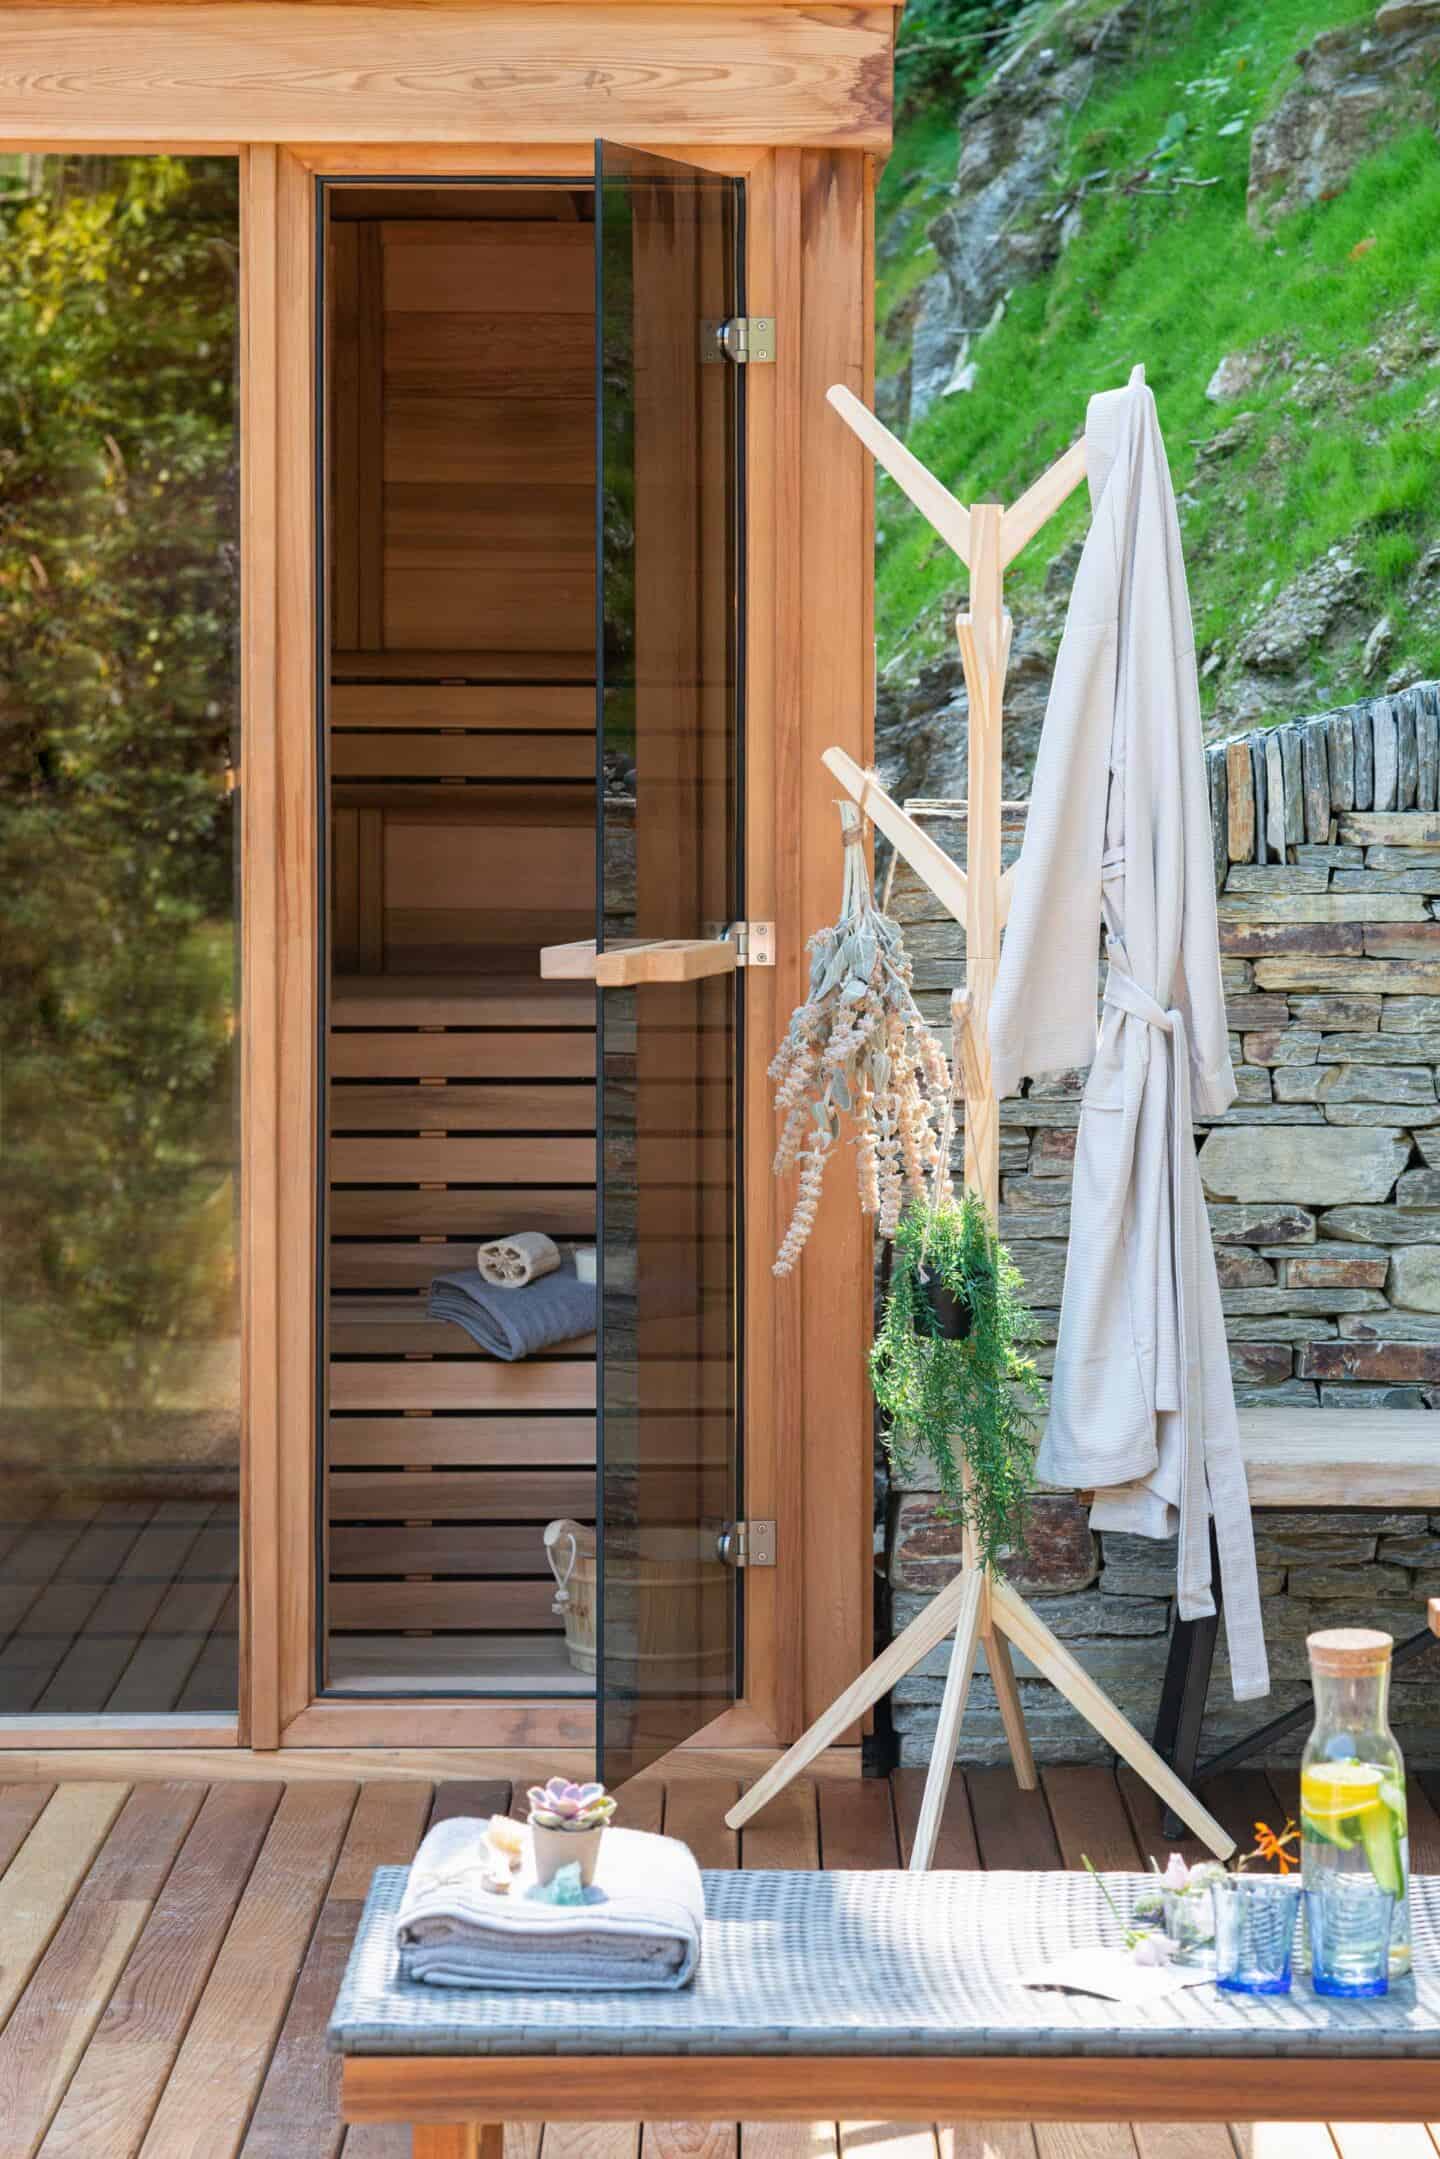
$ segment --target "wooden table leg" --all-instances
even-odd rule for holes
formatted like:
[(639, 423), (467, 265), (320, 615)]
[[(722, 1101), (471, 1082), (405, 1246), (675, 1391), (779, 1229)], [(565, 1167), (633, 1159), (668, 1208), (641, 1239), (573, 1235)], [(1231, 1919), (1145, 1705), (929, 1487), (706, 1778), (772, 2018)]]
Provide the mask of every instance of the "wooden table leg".
[(415, 2125), (412, 2132), (412, 2159), (503, 2159), (504, 2135), (503, 2124), (461, 2123), (459, 2124)]

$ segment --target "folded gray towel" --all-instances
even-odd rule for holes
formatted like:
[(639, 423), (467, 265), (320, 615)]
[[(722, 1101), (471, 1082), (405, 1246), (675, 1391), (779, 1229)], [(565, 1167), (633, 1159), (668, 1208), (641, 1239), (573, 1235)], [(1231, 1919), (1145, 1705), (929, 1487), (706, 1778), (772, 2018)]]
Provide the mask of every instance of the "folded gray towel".
[(484, 1889), (486, 1820), (453, 1818), (427, 1833), (413, 1863), (395, 1926), (403, 1978), (431, 1984), (480, 1988), (603, 1992), (678, 1988), (690, 1981), (699, 1959), (704, 1916), (704, 1888), (693, 1854), (679, 1840), (611, 1827), (605, 1832), (594, 1883), (580, 1906), (536, 1902), (526, 1893), (535, 1883), (529, 1852), (507, 1895)]
[(597, 1286), (577, 1281), (573, 1259), (566, 1258), (559, 1269), (518, 1288), (495, 1288), (486, 1283), (475, 1268), (433, 1278), (428, 1298), (428, 1317), (455, 1322), (481, 1347), (500, 1359), (513, 1362), (596, 1330)]

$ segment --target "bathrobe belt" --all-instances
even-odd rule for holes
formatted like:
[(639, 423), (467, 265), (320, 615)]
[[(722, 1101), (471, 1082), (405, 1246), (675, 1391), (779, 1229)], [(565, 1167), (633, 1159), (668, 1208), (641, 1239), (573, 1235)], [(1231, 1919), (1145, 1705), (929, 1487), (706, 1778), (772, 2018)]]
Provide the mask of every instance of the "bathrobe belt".
[[(1213, 1507), (1221, 1571), (1231, 1615), (1228, 1630), (1236, 1695), (1267, 1692), (1248, 1497), (1237, 1431), (1215, 1432), (1205, 1412), (1195, 1274), (1201, 1230), (1209, 1243), (1194, 1153), (1189, 1043), (1184, 1013), (1177, 1007), (1166, 1009), (1115, 962), (1119, 948), (1113, 940), (1103, 1002), (1151, 1028), (1164, 1048), (1171, 1116), (1172, 1260), (1179, 1354), (1177, 1358), (1181, 1452), (1177, 1566), (1177, 1611), (1182, 1620), (1213, 1614), (1209, 1527)], [(1255, 1672), (1246, 1671), (1243, 1644), (1252, 1638), (1251, 1626), (1252, 1617), (1261, 1660)]]
[(1177, 1312), (1179, 1410), (1182, 1442), (1180, 1489), (1177, 1588), (1180, 1617), (1193, 1618), (1211, 1613), (1207, 1487), (1203, 1444), (1197, 1444), (1191, 1416), (1191, 1368), (1198, 1360), (1198, 1338), (1187, 1290), (1193, 1216), (1193, 1183), (1185, 1176), (1186, 1154), (1193, 1154), (1188, 1039), (1183, 1013), (1177, 1008), (1166, 1009), (1112, 961), (1107, 973), (1103, 1002), (1145, 1023), (1165, 1039), (1167, 1083), (1171, 1112), (1172, 1269)]

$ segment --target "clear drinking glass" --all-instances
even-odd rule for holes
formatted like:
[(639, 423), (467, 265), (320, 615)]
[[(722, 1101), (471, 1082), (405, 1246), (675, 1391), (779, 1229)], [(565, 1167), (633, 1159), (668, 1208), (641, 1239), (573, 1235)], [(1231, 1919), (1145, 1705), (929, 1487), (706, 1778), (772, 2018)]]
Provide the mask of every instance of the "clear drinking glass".
[(1307, 1892), (1317, 1891), (1329, 1876), (1342, 1875), (1373, 1884), (1395, 1900), (1389, 1939), (1389, 1977), (1402, 1977), (1411, 1967), (1407, 1896), (1409, 1870), (1404, 1761), (1388, 1724), (1387, 1704), (1393, 1642), (1389, 1634), (1369, 1629), (1335, 1629), (1313, 1634), (1307, 1640), (1314, 1692), (1315, 1724), (1301, 1762), (1302, 1879)]
[(1288, 1993), (1291, 1986), (1293, 1952), (1302, 1888), (1298, 1879), (1238, 1874), (1215, 1884), (1213, 1892), (1217, 1985), (1224, 1990), (1249, 1993)]
[(1163, 1923), (1165, 1935), (1175, 1946), (1175, 1962), (1193, 1966), (1214, 1964), (1215, 1933), (1212, 1894), (1209, 1889), (1166, 1889), (1162, 1890)]
[(1368, 1873), (1351, 1873), (1321, 1869), (1305, 1899), (1313, 1989), (1319, 1995), (1354, 1997), (1386, 1994), (1389, 1988), (1391, 1931), (1397, 1900)]

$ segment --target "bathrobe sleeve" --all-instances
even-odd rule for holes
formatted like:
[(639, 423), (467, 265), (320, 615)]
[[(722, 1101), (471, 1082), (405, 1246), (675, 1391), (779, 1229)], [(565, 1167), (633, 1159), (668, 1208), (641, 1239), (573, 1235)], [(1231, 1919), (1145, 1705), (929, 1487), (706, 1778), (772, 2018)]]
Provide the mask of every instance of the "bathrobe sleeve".
[(1090, 532), (1079, 561), (1036, 758), (1028, 817), (991, 1006), (991, 1068), (996, 1095), (1014, 1095), (1023, 1077), (1071, 1070), (1095, 1056), (1101, 922), (1101, 881), (1116, 709), (1116, 649), (1123, 525), (1105, 467), (1090, 462)]
[(1085, 1066), (1094, 1054), (1097, 1019), (1101, 884), (1115, 699), (1117, 556), (1113, 534), (1097, 520), (1082, 555), (1041, 734), (1023, 845), (990, 1013), (989, 1032), (994, 1090), (998, 1096), (1014, 1095), (1023, 1077)]

